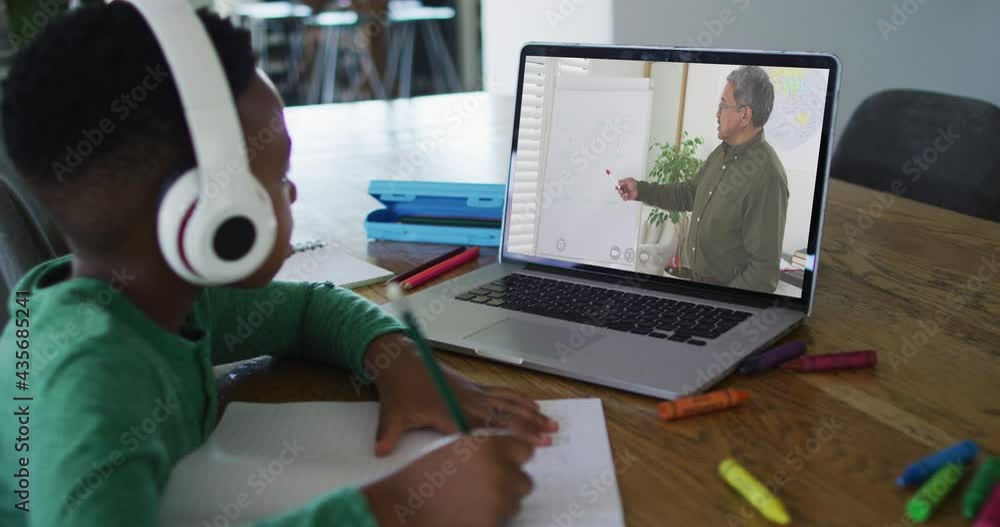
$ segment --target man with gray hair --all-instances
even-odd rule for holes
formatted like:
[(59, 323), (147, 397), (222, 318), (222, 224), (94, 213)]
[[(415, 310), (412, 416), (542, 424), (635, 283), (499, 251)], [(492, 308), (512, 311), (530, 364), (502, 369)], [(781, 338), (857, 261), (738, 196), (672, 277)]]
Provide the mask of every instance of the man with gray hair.
[(690, 270), (693, 279), (697, 281), (770, 293), (774, 292), (778, 283), (782, 245), (789, 192), (784, 168), (773, 148), (765, 141), (763, 128), (771, 113), (774, 101), (774, 87), (766, 72), (758, 66), (744, 66), (730, 72), (717, 110), (718, 138), (723, 141), (707, 158), (691, 182), (660, 185), (628, 178), (619, 181), (619, 193), (624, 200), (636, 200), (661, 209), (691, 212), (691, 222), (681, 254), (681, 266)]

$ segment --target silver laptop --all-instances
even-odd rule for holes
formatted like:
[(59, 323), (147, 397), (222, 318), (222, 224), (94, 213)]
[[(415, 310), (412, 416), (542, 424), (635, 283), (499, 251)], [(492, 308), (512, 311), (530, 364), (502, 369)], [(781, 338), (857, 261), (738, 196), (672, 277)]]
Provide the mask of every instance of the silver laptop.
[(427, 338), (440, 348), (652, 396), (671, 399), (705, 390), (734, 370), (745, 357), (770, 345), (808, 318), (813, 306), (840, 65), (835, 57), (826, 54), (674, 48), (592, 46), (532, 43), (521, 50), (512, 146), (499, 262), (408, 297)]

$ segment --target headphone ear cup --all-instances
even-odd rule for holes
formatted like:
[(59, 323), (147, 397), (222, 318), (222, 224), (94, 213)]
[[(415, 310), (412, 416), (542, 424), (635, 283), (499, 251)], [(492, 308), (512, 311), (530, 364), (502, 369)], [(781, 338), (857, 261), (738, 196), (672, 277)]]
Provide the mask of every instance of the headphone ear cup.
[(199, 200), (196, 169), (193, 169), (168, 182), (161, 196), (157, 214), (157, 234), (160, 251), (171, 269), (188, 282), (197, 283), (203, 281), (191, 265), (185, 252), (184, 241), (184, 230)]

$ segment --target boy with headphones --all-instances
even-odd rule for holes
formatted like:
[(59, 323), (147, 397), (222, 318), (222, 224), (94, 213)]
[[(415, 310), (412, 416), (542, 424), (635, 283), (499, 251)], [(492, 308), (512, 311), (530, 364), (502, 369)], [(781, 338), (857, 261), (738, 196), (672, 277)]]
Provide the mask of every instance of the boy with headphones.
[[(374, 378), (382, 406), (375, 454), (389, 455), (405, 430), (428, 427), (454, 433), (454, 427), (401, 324), (359, 296), (328, 284), (270, 283), (289, 252), (295, 186), (286, 178), (291, 144), (281, 116), (282, 102), (266, 77), (256, 71), (247, 33), (206, 12), (193, 13), (186, 0), (130, 0), (82, 9), (50, 24), (16, 58), (4, 86), (3, 123), (7, 150), (15, 166), (58, 223), (74, 254), (39, 265), (23, 278), (8, 302), (12, 317), (0, 340), (0, 392), (3, 435), (0, 524), (16, 526), (80, 526), (157, 525), (160, 495), (175, 463), (205, 441), (218, 419), (212, 365), (263, 355), (297, 355), (338, 364), (366, 377), (365, 364), (390, 364)], [(394, 474), (360, 488), (331, 489), (329, 494), (258, 525), (291, 526), (323, 525), (494, 526), (511, 519), (533, 484), (521, 468), (536, 447), (548, 444), (557, 428), (525, 395), (506, 388), (482, 386), (449, 372), (449, 381), (465, 411), (477, 426), (502, 424), (514, 433), (489, 436), (474, 448), (441, 447)], [(460, 467), (424, 506), (398, 514), (411, 490), (450, 461)], [(266, 303), (275, 307), (248, 337), (232, 341), (238, 323)], [(273, 140), (264, 144), (252, 138), (271, 127)]]

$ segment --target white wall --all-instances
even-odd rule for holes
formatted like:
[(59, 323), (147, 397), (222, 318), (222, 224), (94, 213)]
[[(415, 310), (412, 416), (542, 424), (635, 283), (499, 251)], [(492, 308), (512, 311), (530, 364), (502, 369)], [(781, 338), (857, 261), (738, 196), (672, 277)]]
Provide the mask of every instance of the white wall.
[(995, 68), (996, 24), (1000, 17), (1000, 2), (992, 0), (699, 0), (615, 0), (613, 42), (620, 44), (676, 45), (724, 48), (753, 48), (826, 51), (836, 54), (842, 62), (841, 93), (836, 132), (838, 136), (853, 111), (862, 100), (877, 91), (892, 88), (913, 88), (937, 91), (977, 98), (1000, 104), (1000, 68)]
[(482, 0), (483, 50), (483, 65), (484, 87), (492, 93), (514, 95), (520, 50), (524, 43), (533, 40), (540, 41), (612, 43), (612, 0)]

